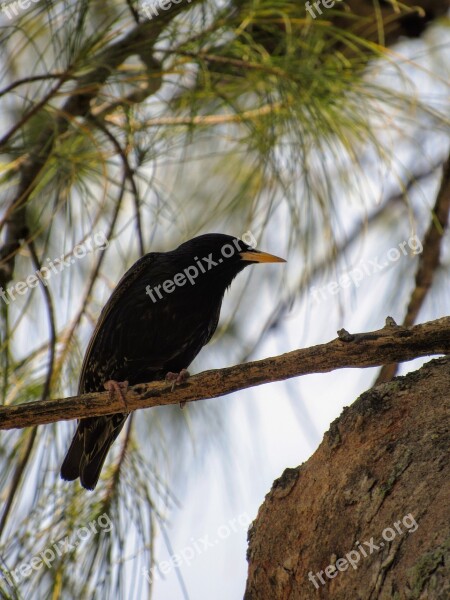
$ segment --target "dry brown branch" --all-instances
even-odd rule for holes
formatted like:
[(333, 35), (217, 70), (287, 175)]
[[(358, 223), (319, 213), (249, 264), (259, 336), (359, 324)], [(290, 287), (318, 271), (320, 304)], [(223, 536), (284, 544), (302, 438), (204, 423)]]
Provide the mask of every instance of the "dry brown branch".
[(443, 168), (441, 184), (432, 213), (431, 222), (427, 232), (423, 241), (423, 251), (420, 257), (418, 269), (416, 276), (416, 283), (414, 291), (411, 297), (403, 324), (406, 326), (412, 325), (418, 316), (419, 311), (430, 288), (433, 280), (434, 274), (440, 263), (441, 249), (441, 243), (448, 226), (449, 213), (450, 209), (450, 154)]
[[(441, 248), (441, 243), (448, 226), (450, 206), (450, 154), (444, 165), (440, 187), (432, 213), (431, 221), (423, 241), (423, 251), (420, 257), (413, 290), (402, 325), (409, 328), (415, 321), (431, 287), (435, 273), (440, 264)], [(374, 385), (393, 379), (398, 369), (398, 362), (391, 364), (386, 364), (381, 370)]]
[(28, 403), (0, 408), (0, 429), (12, 429), (85, 417), (91, 417), (158, 406), (182, 403), (222, 396), (246, 388), (308, 374), (328, 372), (342, 368), (362, 368), (378, 366), (390, 362), (406, 361), (423, 356), (450, 354), (450, 316), (409, 328), (398, 327), (389, 317), (385, 328), (373, 332), (354, 334), (341, 330), (338, 338), (328, 343), (294, 351), (278, 356), (217, 370), (206, 371), (193, 377), (172, 391), (166, 382), (155, 382), (135, 385), (127, 392), (127, 407), (118, 399), (109, 397), (107, 392), (92, 393), (75, 397)]

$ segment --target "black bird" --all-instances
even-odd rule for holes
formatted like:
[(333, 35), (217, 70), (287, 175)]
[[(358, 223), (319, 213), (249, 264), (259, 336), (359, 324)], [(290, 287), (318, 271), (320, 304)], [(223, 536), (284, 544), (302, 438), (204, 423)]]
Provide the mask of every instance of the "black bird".
[[(166, 378), (185, 371), (204, 345), (208, 343), (216, 329), (224, 293), (238, 273), (251, 263), (274, 262), (286, 262), (282, 259), (256, 250), (238, 238), (222, 234), (205, 234), (187, 241), (174, 250), (164, 253), (154, 252), (144, 255), (122, 277), (102, 311), (88, 346), (81, 370), (78, 390), (79, 394), (109, 389), (123, 396), (122, 387)], [(80, 478), (82, 486), (94, 490), (109, 449), (121, 430), (128, 416), (127, 412), (119, 414), (81, 419), (61, 468), (61, 478), (71, 481)]]

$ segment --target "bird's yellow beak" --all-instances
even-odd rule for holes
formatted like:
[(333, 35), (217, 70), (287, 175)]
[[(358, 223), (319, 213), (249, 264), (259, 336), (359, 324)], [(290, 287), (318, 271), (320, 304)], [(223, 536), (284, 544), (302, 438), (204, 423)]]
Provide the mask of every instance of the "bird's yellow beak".
[(265, 263), (282, 263), (286, 262), (286, 260), (277, 256), (262, 252), (249, 250), (249, 251), (240, 252), (240, 256), (242, 260), (250, 262)]

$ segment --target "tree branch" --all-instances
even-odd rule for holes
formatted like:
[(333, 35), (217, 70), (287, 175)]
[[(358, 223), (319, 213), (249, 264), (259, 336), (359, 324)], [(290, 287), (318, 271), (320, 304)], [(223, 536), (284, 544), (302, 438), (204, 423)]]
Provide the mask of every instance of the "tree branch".
[[(436, 271), (440, 265), (442, 250), (442, 241), (448, 228), (450, 205), (450, 154), (444, 164), (440, 187), (431, 216), (431, 220), (423, 241), (423, 251), (420, 256), (415, 281), (415, 286), (410, 299), (402, 326), (409, 327), (414, 323), (425, 300), (431, 288)], [(390, 380), (394, 377), (398, 369), (398, 362), (391, 364), (385, 364), (378, 375), (374, 385)]]
[(176, 387), (172, 392), (166, 382), (154, 382), (135, 385), (128, 390), (126, 408), (118, 398), (110, 398), (108, 392), (97, 392), (74, 397), (28, 403), (0, 408), (0, 429), (12, 429), (79, 418), (105, 415), (120, 412), (129, 412), (143, 408), (188, 402), (222, 396), (242, 389), (308, 374), (329, 372), (341, 368), (362, 368), (378, 366), (386, 363), (412, 360), (418, 357), (450, 353), (450, 316), (445, 318), (408, 328), (397, 326), (389, 316), (383, 329), (368, 333), (350, 334), (344, 330), (338, 332), (339, 337), (331, 342), (304, 349), (300, 349), (278, 356), (221, 369), (207, 371), (190, 378), (186, 383)]

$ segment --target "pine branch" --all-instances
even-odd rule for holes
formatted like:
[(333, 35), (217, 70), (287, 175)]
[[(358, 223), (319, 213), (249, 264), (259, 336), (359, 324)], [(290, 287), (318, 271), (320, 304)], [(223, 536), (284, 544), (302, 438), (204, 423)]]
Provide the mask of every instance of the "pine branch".
[[(91, 58), (91, 64), (97, 66), (86, 74), (78, 78), (75, 87), (64, 104), (57, 119), (43, 128), (35, 145), (30, 151), (20, 169), (20, 177), (16, 194), (8, 209), (9, 214), (6, 224), (5, 242), (0, 251), (0, 285), (4, 287), (13, 277), (16, 255), (22, 240), (28, 236), (26, 205), (35, 188), (38, 177), (51, 154), (58, 137), (65, 133), (74, 119), (81, 117), (88, 119), (90, 115), (91, 105), (110, 75), (116, 71), (123, 62), (133, 55), (139, 55), (143, 63), (150, 69), (154, 45), (161, 33), (174, 17), (191, 6), (199, 0), (191, 0), (191, 3), (173, 3), (156, 18), (139, 23), (124, 36), (111, 44)], [(17, 130), (53, 98), (65, 82), (76, 75), (69, 70), (61, 74), (59, 81), (45, 97), (41, 100), (8, 132), (0, 140), (0, 149), (4, 146)], [(149, 86), (142, 99), (158, 90), (163, 80), (159, 78), (153, 86)]]
[(0, 429), (12, 429), (79, 418), (97, 416), (163, 405), (176, 404), (217, 397), (255, 386), (308, 374), (329, 372), (341, 368), (364, 368), (378, 366), (388, 363), (407, 361), (418, 357), (445, 354), (450, 354), (450, 316), (409, 328), (399, 326), (388, 316), (385, 328), (373, 332), (352, 334), (340, 329), (338, 338), (330, 342), (304, 349), (300, 349), (278, 356), (221, 369), (207, 371), (192, 377), (171, 392), (171, 385), (165, 382), (154, 382), (135, 385), (128, 390), (126, 408), (118, 398), (110, 398), (108, 392), (98, 392), (67, 398), (28, 403), (0, 408)]

